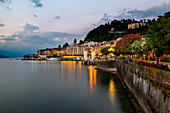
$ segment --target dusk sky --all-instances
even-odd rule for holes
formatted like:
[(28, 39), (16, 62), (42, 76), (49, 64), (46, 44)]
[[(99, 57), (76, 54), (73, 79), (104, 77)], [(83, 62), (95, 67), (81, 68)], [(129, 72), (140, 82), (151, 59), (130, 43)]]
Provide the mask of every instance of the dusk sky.
[(36, 50), (43, 48), (49, 48), (58, 47), (59, 44), (63, 45), (66, 42), (71, 43), (75, 37), (79, 41), (80, 39), (84, 40), (85, 37), (88, 32), (99, 25), (104, 23), (109, 22), (115, 19), (121, 19), (126, 18), (124, 19), (133, 18), (138, 20), (141, 19), (151, 19), (155, 18), (159, 15), (163, 15), (165, 12), (170, 11), (170, 0), (0, 0), (0, 54), (11, 56), (21, 56), (25, 54), (29, 54), (36, 53)]

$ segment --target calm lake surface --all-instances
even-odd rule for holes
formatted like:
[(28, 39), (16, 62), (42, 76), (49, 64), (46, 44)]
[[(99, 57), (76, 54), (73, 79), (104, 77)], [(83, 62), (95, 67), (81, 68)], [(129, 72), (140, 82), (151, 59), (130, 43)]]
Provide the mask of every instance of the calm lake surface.
[(94, 70), (95, 66), (90, 66), (84, 65), (80, 62), (70, 61), (36, 61), (25, 61), (4, 59), (0, 59), (0, 113), (136, 113), (136, 112), (129, 99), (126, 93), (122, 87), (116, 75), (97, 70)]

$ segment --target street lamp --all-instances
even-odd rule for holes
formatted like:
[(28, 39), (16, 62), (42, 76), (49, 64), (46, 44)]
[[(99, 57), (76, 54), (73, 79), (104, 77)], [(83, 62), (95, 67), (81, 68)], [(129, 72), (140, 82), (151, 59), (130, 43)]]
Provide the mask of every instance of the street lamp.
[(112, 53), (116, 51), (115, 50), (114, 48), (109, 48), (108, 51)]

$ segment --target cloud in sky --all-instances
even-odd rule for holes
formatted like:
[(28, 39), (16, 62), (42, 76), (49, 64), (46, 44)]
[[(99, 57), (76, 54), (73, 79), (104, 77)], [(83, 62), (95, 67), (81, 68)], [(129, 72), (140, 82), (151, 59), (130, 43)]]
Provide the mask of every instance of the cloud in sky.
[(114, 15), (110, 15), (106, 13), (104, 15), (100, 20), (101, 21), (97, 24), (93, 24), (95, 25), (98, 25), (105, 22), (109, 22), (114, 20), (115, 19), (137, 19), (137, 20), (149, 18), (156, 18), (160, 15), (163, 15), (165, 12), (170, 11), (170, 3), (164, 3), (164, 4), (157, 6), (152, 7), (145, 10), (134, 9), (126, 8), (118, 12), (121, 12), (116, 16)]
[(26, 31), (31, 31), (38, 30), (40, 28), (38, 26), (32, 25), (28, 23), (27, 23), (23, 26), (25, 32)]
[(10, 7), (10, 6), (13, 0), (0, 0), (0, 2), (7, 4), (6, 5), (6, 9), (10, 11), (11, 10), (13, 9), (11, 8)]
[(33, 17), (37, 18), (38, 16), (37, 15), (33, 15)]
[[(12, 50), (14, 49), (12, 48), (16, 48), (21, 51), (18, 51), (22, 53), (28, 51), (34, 52), (38, 49), (40, 48), (53, 47), (57, 47), (60, 43), (61, 45), (64, 44), (67, 40), (68, 44), (70, 41), (71, 43), (74, 38), (80, 39), (80, 38), (85, 36), (81, 35), (66, 33), (62, 32), (40, 31), (38, 26), (33, 25), (28, 23), (27, 23), (22, 26), (23, 30), (14, 34), (15, 35), (7, 36), (1, 35), (0, 38), (0, 47), (3, 48), (9, 48), (11, 50), (16, 51), (16, 49)], [(22, 46), (22, 50), (21, 48)]]
[(55, 16), (54, 19), (60, 19), (62, 17), (58, 16)]
[(4, 27), (6, 25), (4, 24), (0, 24), (0, 27)]
[(150, 18), (154, 18), (160, 15), (163, 15), (165, 12), (170, 11), (170, 3), (164, 3), (164, 4), (157, 6), (152, 7), (145, 10), (133, 9), (127, 9), (122, 11), (122, 13), (117, 16), (114, 17), (121, 19), (124, 18), (130, 18), (130, 19), (134, 18), (139, 19)]
[(2, 3), (6, 2), (4, 0), (0, 0), (0, 2), (4, 2)]
[(17, 40), (16, 36), (14, 35), (10, 36), (0, 36), (0, 41), (6, 42), (6, 41), (10, 42), (8, 41), (13, 41)]
[(102, 22), (106, 22), (113, 21), (109, 18), (112, 17), (106, 13), (105, 13), (103, 17), (101, 19)]
[(42, 7), (44, 5), (39, 1), (41, 0), (32, 0), (32, 3), (36, 4), (35, 5), (35, 7)]

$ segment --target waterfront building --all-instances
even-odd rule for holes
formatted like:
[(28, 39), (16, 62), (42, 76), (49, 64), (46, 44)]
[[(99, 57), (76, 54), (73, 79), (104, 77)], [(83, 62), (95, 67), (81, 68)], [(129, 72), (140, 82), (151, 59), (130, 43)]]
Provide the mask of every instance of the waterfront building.
[(100, 52), (102, 48), (109, 47), (113, 48), (114, 47), (115, 47), (118, 40), (120, 40), (120, 37), (119, 39), (110, 41), (96, 42), (92, 42), (94, 41), (87, 42), (84, 44), (86, 47), (84, 50), (84, 60), (92, 60), (100, 58), (102, 55), (102, 53)]
[(37, 51), (37, 55), (40, 56), (40, 55), (53, 56), (52, 49), (50, 48), (45, 48), (47, 49), (42, 49)]
[(74, 42), (74, 45), (70, 46), (69, 46), (65, 49), (67, 49), (67, 55), (73, 56), (78, 55), (83, 55), (83, 54), (85, 47), (82, 43), (82, 45), (77, 45), (77, 42)]
[(39, 58), (42, 59), (47, 58), (47, 56), (45, 55), (39, 55)]
[(45, 55), (45, 49), (40, 49), (42, 50), (38, 50), (37, 53), (38, 56), (43, 55)]
[(52, 51), (53, 55), (61, 56), (66, 55), (67, 51), (66, 48), (62, 48), (60, 47), (58, 48), (53, 48)]

